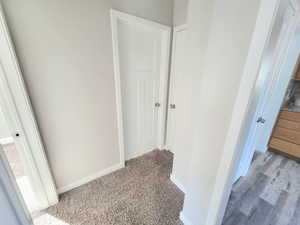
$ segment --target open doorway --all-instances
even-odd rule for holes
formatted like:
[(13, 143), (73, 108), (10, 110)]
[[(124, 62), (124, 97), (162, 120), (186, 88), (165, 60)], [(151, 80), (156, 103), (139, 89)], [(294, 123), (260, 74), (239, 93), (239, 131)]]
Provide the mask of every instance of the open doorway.
[(28, 168), (26, 168), (26, 164), (24, 163), (24, 159), (21, 155), (17, 148), (14, 138), (11, 133), (7, 122), (0, 107), (0, 142), (4, 156), (8, 163), (21, 194), (29, 211), (29, 212), (33, 212), (39, 209), (38, 200), (34, 193), (34, 191), (31, 185), (30, 179), (28, 175)]
[(248, 129), (248, 137), (245, 142), (242, 155), (231, 192), (230, 199), (228, 203), (222, 225), (237, 224), (280, 224), (285, 225), (300, 224), (299, 212), (300, 208), (300, 140), (300, 114), (298, 109), (300, 88), (299, 79), (300, 35), (300, 24), (293, 7), (289, 1), (281, 1), (265, 51), (255, 88), (249, 112), (251, 119)]
[(4, 170), (9, 171), (10, 179), (16, 189), (16, 192), (20, 194), (21, 201), (24, 202), (28, 211), (32, 213), (36, 211), (44, 209), (58, 202), (58, 197), (54, 183), (46, 157), (37, 125), (19, 66), (10, 37), (1, 6), (0, 9), (0, 66), (0, 160), (4, 162)]

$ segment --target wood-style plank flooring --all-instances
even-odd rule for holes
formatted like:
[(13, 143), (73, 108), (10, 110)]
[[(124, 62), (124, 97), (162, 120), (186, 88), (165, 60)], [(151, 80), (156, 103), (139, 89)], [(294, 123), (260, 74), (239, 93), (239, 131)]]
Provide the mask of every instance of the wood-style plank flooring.
[(300, 164), (297, 162), (272, 152), (268, 152), (266, 153), (256, 153), (250, 169), (247, 176), (241, 178), (233, 187), (222, 225), (300, 225)]

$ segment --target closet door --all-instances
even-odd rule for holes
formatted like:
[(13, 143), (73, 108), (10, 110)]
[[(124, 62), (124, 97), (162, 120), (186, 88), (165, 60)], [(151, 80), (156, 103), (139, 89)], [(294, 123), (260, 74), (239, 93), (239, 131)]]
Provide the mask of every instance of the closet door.
[(186, 104), (188, 103), (187, 94), (191, 88), (189, 84), (187, 83), (185, 78), (186, 64), (186, 41), (187, 31), (186, 26), (181, 26), (174, 29), (173, 37), (172, 60), (171, 72), (170, 81), (170, 89), (169, 102), (167, 130), (167, 148), (175, 153), (175, 159), (177, 153), (176, 149), (181, 149), (183, 144), (181, 142), (183, 139), (186, 124), (186, 120), (188, 116), (188, 108)]
[(116, 11), (112, 11), (113, 21), (114, 47), (117, 52), (118, 58), (117, 58), (119, 71), (118, 78), (120, 82), (121, 105), (124, 136), (125, 159), (129, 159), (143, 154), (156, 148), (160, 148), (162, 144), (164, 134), (163, 130), (165, 121), (166, 95), (167, 90), (166, 86), (168, 74), (169, 42), (170, 28), (156, 23)]

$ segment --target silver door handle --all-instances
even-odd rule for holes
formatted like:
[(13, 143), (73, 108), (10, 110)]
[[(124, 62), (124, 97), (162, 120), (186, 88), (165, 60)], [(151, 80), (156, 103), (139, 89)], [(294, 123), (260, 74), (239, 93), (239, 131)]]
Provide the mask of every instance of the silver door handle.
[(177, 108), (176, 107), (176, 105), (174, 104), (170, 104), (170, 108), (173, 109)]
[(263, 124), (267, 121), (262, 117), (259, 117), (257, 121), (257, 123), (262, 123)]

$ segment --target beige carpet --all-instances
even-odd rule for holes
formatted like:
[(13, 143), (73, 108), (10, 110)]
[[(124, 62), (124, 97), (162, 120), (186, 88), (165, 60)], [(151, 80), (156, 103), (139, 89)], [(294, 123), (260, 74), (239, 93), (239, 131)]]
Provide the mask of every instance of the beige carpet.
[(131, 160), (126, 163), (126, 168), (117, 171), (85, 185), (70, 191), (60, 196), (60, 202), (55, 206), (50, 208), (34, 219), (35, 225), (181, 225), (179, 218), (179, 214), (182, 208), (184, 195), (169, 179), (172, 166), (173, 156), (171, 152), (155, 150), (140, 157)]

